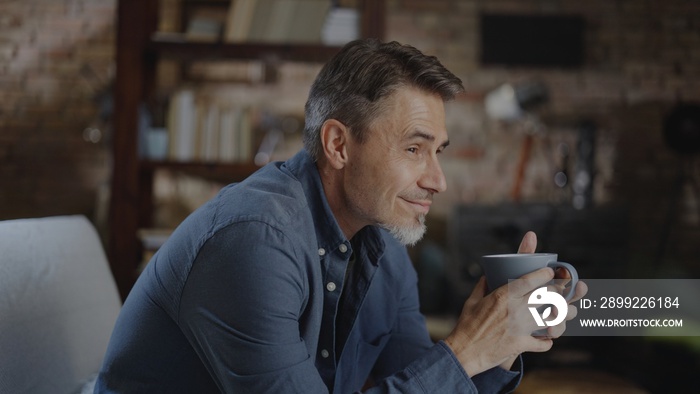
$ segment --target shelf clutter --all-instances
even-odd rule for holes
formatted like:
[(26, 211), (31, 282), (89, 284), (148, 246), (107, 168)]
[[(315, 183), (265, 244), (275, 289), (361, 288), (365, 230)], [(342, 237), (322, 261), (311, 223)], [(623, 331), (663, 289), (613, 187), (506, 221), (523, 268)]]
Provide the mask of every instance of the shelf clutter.
[[(270, 102), (257, 95), (273, 88), (278, 76), (289, 77), (285, 72), (295, 69), (295, 64), (324, 63), (346, 42), (361, 37), (384, 37), (386, 7), (383, 0), (119, 0), (120, 12), (130, 17), (117, 19), (116, 81), (115, 100), (113, 155), (114, 159), (109, 215), (110, 225), (108, 248), (110, 264), (122, 298), (126, 297), (139, 273), (139, 266), (154, 245), (144, 245), (142, 241), (153, 238), (138, 229), (151, 229), (160, 225), (154, 185), (168, 173), (215, 183), (229, 183), (243, 180), (266, 162), (288, 157), (299, 149), (304, 116), (297, 109), (301, 97), (274, 97)], [(208, 101), (198, 95), (199, 87), (205, 83), (221, 91), (231, 83), (236, 84), (238, 93), (224, 97), (234, 102)], [(190, 107), (184, 121), (168, 115), (170, 106), (179, 104)], [(185, 138), (191, 142), (190, 150), (177, 152), (175, 141)], [(180, 135), (182, 123), (199, 125), (200, 130)], [(220, 145), (227, 140), (239, 141), (239, 149), (226, 150)], [(248, 121), (253, 135), (241, 131)], [(234, 19), (240, 20), (233, 35)], [(229, 129), (238, 134), (227, 134)]]
[(324, 45), (335, 45), (339, 46), (356, 39), (360, 37), (359, 29), (360, 19), (359, 12), (354, 8), (333, 7), (329, 12), (325, 20), (321, 34), (321, 39)]
[(211, 172), (215, 166), (224, 166), (223, 174), (239, 168), (249, 169), (262, 166), (272, 161), (287, 159), (299, 150), (302, 144), (303, 114), (297, 109), (272, 108), (267, 101), (243, 100), (239, 97), (219, 94), (215, 91), (190, 86), (179, 88), (164, 101), (164, 115), (155, 116), (161, 120), (154, 122), (148, 109), (143, 108), (140, 130), (140, 149), (143, 169), (151, 171), (159, 167), (200, 173), (204, 170)]
[(181, 89), (171, 97), (166, 122), (166, 128), (168, 132), (168, 159), (173, 161), (212, 162), (230, 163), (235, 162), (250, 162), (253, 157), (253, 145), (254, 119), (256, 115), (256, 109), (252, 107), (238, 104), (222, 102), (215, 99), (198, 96), (193, 89)]
[(359, 37), (359, 12), (354, 8), (332, 7), (330, 0), (234, 0), (228, 3), (228, 8), (225, 12), (209, 7), (196, 8), (187, 19), (184, 33), (178, 34), (168, 33), (165, 37), (172, 39), (180, 38), (192, 42), (257, 43), (314, 44), (341, 45)]
[(170, 55), (178, 56), (179, 68), (173, 69), (180, 79), (179, 86), (173, 85), (156, 105), (161, 114), (156, 126), (148, 125), (140, 129), (139, 150), (142, 158), (156, 162), (229, 164), (234, 163), (254, 163), (262, 165), (271, 160), (272, 151), (284, 135), (266, 130), (256, 130), (261, 110), (252, 103), (244, 104), (227, 102), (201, 93), (197, 87), (209, 83), (269, 84), (277, 80), (279, 60), (313, 60), (313, 54), (325, 59), (337, 50), (339, 46), (360, 36), (360, 20), (357, 5), (349, 8), (327, 0), (220, 0), (206, 2), (185, 1), (181, 10), (183, 32), (156, 31), (151, 35), (150, 50), (156, 58), (173, 60)]

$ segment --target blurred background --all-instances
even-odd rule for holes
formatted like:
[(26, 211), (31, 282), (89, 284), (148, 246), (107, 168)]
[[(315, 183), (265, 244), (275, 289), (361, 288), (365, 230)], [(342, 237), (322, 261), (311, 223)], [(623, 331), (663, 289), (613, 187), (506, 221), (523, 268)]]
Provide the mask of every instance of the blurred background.
[[(429, 217), (427, 238), (410, 250), (419, 273), (422, 305), (438, 340), (481, 274), (477, 258), (485, 253), (514, 252), (525, 231), (535, 230), (539, 237), (538, 251), (555, 252), (578, 268), (581, 278), (700, 278), (700, 1), (690, 0), (456, 0), (317, 1), (298, 12), (307, 16), (318, 11), (316, 36), (278, 45), (280, 30), (255, 30), (267, 17), (301, 5), (270, 0), (243, 19), (231, 1), (8, 0), (0, 2), (0, 220), (83, 213), (98, 227), (123, 296), (143, 263), (173, 227), (228, 182), (239, 180), (267, 162), (291, 156), (299, 148), (304, 104), (309, 87), (324, 61), (347, 39), (371, 35), (410, 44), (438, 58), (463, 81), (467, 93), (447, 105), (447, 123), (451, 144), (442, 159), (449, 191), (437, 196)], [(573, 392), (602, 391), (591, 381), (619, 392), (700, 392), (700, 337), (573, 337), (559, 339), (550, 353), (525, 356), (529, 376), (582, 382)], [(175, 131), (187, 120), (205, 135), (188, 140), (197, 152), (177, 151)], [(243, 135), (212, 134), (212, 123), (223, 129), (226, 123), (247, 130)], [(522, 390), (553, 393), (529, 380)], [(218, 148), (232, 140), (244, 147), (232, 152)], [(330, 16), (347, 24), (329, 32)], [(250, 21), (247, 33), (230, 28)], [(175, 119), (189, 110), (190, 119)]]

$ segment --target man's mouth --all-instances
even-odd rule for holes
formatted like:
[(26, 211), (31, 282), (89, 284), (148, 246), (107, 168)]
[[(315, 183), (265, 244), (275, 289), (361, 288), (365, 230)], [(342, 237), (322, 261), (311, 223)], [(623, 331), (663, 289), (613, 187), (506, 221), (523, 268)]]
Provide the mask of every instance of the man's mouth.
[(409, 199), (402, 197), (400, 198), (410, 205), (416, 210), (421, 213), (426, 214), (427, 214), (429, 210), (432, 203), (432, 201), (431, 200), (423, 199)]

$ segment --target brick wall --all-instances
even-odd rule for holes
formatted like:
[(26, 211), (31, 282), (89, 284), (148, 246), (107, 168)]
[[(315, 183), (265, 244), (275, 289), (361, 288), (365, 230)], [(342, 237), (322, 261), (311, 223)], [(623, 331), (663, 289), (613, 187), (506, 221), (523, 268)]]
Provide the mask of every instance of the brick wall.
[[(0, 2), (0, 219), (67, 214), (85, 214), (92, 218), (98, 218), (96, 210), (99, 192), (108, 181), (109, 165), (107, 138), (108, 129), (98, 121), (100, 110), (96, 97), (108, 84), (113, 71), (114, 51), (114, 20), (116, 0), (16, 0)], [(103, 134), (99, 141), (96, 133), (83, 133), (88, 127), (99, 127)]]
[[(631, 210), (634, 257), (653, 273), (669, 208), (674, 205), (671, 191), (679, 169), (679, 158), (665, 147), (661, 135), (662, 118), (677, 100), (700, 101), (700, 2), (688, 0), (434, 0), (388, 0), (387, 38), (409, 43), (439, 58), (464, 81), (468, 94), (448, 106), (448, 125), (453, 143), (443, 164), (450, 187), (434, 206), (434, 216), (445, 219), (454, 203), (491, 204), (510, 202), (517, 163), (527, 124), (501, 124), (486, 117), (481, 100), (486, 92), (502, 83), (538, 79), (549, 87), (551, 100), (539, 110), (541, 123), (524, 176), (521, 194), (523, 202), (569, 203), (571, 190), (558, 188), (552, 181), (553, 173), (565, 166), (562, 145), (574, 152), (577, 139), (576, 123), (586, 118), (597, 123), (595, 204), (621, 203)], [(95, 214), (99, 187), (107, 183), (109, 172), (108, 142), (104, 139), (95, 144), (84, 141), (83, 130), (94, 122), (100, 110), (93, 96), (110, 81), (114, 56), (114, 20), (116, 0), (35, 0), (0, 2), (0, 219), (68, 213)], [(483, 67), (479, 63), (478, 25), (480, 12), (497, 12), (582, 15), (586, 24), (584, 66), (575, 70), (523, 68)], [(698, 254), (698, 197), (688, 185), (683, 186), (664, 258), (668, 266), (699, 272), (692, 262)], [(287, 111), (300, 111), (318, 65), (283, 65), (278, 83), (257, 89), (232, 87), (235, 97), (254, 97), (260, 105), (283, 103)], [(170, 0), (162, 0), (172, 21), (178, 18)], [(690, 165), (697, 183), (698, 160)], [(574, 154), (567, 159), (570, 167), (576, 159)]]
[[(463, 80), (467, 89), (467, 97), (448, 106), (448, 127), (457, 146), (452, 146), (444, 167), (451, 189), (441, 197), (441, 215), (448, 216), (451, 203), (490, 204), (510, 202), (519, 152), (527, 127), (522, 124), (500, 124), (486, 117), (481, 100), (485, 93), (502, 83), (515, 83), (535, 79), (544, 82), (550, 91), (550, 101), (538, 111), (544, 130), (536, 134), (521, 193), (523, 202), (569, 203), (570, 188), (559, 189), (553, 182), (553, 174), (562, 167), (561, 145), (565, 144), (574, 151), (577, 138), (576, 123), (582, 120), (593, 120), (598, 126), (596, 149), (594, 204), (618, 204), (628, 208), (630, 216), (630, 269), (636, 276), (683, 275), (698, 277), (700, 269), (697, 264), (700, 234), (700, 158), (683, 160), (665, 146), (662, 136), (662, 119), (677, 101), (700, 102), (700, 3), (686, 0), (617, 0), (572, 1), (568, 0), (443, 0), (437, 1), (395, 0), (390, 2), (388, 38), (411, 43), (426, 52), (436, 55)], [(479, 64), (478, 22), (481, 12), (522, 13), (543, 15), (560, 14), (582, 15), (586, 26), (584, 66), (573, 70), (483, 66)], [(680, 165), (687, 167), (683, 187), (677, 186)], [(575, 154), (568, 159), (571, 166), (576, 162)]]

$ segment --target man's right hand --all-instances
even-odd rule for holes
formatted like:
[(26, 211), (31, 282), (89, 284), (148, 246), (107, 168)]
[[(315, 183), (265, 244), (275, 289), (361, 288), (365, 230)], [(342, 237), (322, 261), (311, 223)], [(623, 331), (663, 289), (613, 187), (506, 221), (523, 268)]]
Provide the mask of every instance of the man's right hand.
[(482, 277), (465, 303), (455, 328), (445, 341), (455, 354), (470, 378), (498, 365), (508, 369), (518, 355), (524, 352), (542, 352), (550, 350), (553, 343), (551, 338), (534, 337), (530, 334), (538, 328), (528, 309), (529, 293), (553, 280), (554, 272), (551, 268), (543, 268), (528, 274), (487, 294), (486, 278)]

